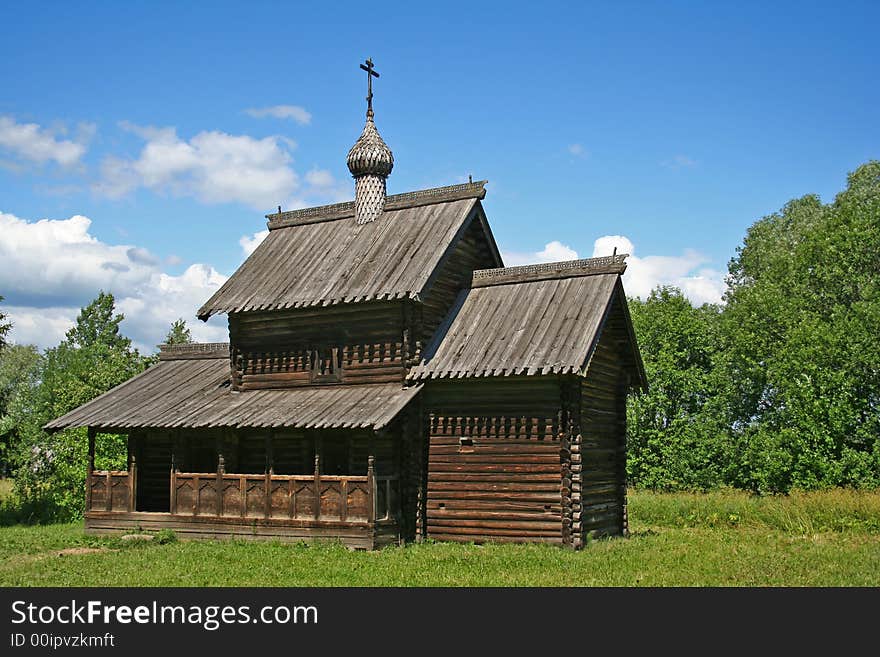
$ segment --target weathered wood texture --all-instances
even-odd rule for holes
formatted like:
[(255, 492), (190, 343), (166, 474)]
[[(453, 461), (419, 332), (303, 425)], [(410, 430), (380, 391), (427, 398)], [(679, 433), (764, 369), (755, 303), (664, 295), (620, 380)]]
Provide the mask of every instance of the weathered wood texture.
[(372, 549), (396, 542), (397, 532), (395, 527), (387, 524), (362, 522), (338, 522), (303, 520), (201, 516), (183, 516), (164, 513), (113, 513), (94, 511), (85, 514), (85, 528), (87, 533), (99, 535), (170, 529), (183, 538), (238, 539), (295, 541), (327, 540), (340, 541), (349, 547), (360, 549)]
[(292, 225), (274, 229), (241, 266), (197, 313), (200, 318), (207, 319), (212, 314), (224, 312), (230, 313), (329, 305), (373, 300), (415, 298), (423, 292), (439, 261), (480, 202), (475, 194), (468, 198), (438, 202), (385, 211), (378, 221), (362, 227), (348, 218)]
[(232, 313), (229, 318), (233, 384), (235, 390), (251, 390), (307, 386), (315, 384), (316, 357), (322, 360), (332, 348), (341, 372), (337, 382), (345, 384), (386, 383), (403, 380), (405, 363), (408, 356), (405, 349), (402, 302), (377, 302), (316, 309), (304, 309), (268, 312)]
[(628, 339), (624, 316), (619, 297), (610, 310), (601, 336), (580, 389), (580, 435), (579, 454), (572, 453), (572, 470), (580, 475), (581, 485), (578, 514), (579, 528), (582, 537), (627, 534), (626, 485), (626, 398), (629, 376), (621, 344)]
[(562, 374), (579, 373), (595, 340), (603, 315), (619, 279), (617, 274), (594, 275), (508, 284), (490, 285), (469, 290), (461, 297), (436, 338), (426, 347), (422, 363), (408, 373), (411, 380), (493, 376)]
[(490, 243), (480, 217), (476, 217), (467, 229), (462, 237), (452, 248), (446, 259), (436, 271), (428, 289), (423, 297), (421, 307), (421, 324), (417, 335), (421, 344), (428, 344), (438, 328), (451, 309), (461, 291), (469, 287), (474, 270), (498, 266), (493, 245)]
[(562, 529), (560, 443), (560, 398), (557, 378), (491, 379), (434, 383), (427, 393), (424, 404), (428, 419), (429, 446), (426, 511), (428, 537), (440, 540), (467, 541), (532, 541), (562, 543)]
[(128, 471), (94, 471), (87, 477), (88, 505), (89, 510), (112, 512), (126, 512), (130, 511), (131, 482)]
[(257, 390), (231, 394), (229, 359), (165, 360), (119, 386), (48, 424), (47, 428), (54, 430), (75, 426), (88, 426), (104, 431), (125, 433), (133, 429), (153, 428), (264, 427), (314, 428), (383, 427), (392, 422), (400, 410), (419, 393), (418, 387), (403, 388), (400, 383), (352, 385), (322, 385), (289, 389)]

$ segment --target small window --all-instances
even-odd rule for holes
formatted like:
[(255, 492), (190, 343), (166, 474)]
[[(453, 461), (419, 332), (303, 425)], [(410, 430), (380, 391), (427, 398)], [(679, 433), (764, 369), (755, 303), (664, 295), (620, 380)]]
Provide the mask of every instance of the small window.
[(462, 437), (460, 439), (460, 452), (474, 452), (474, 442), (472, 438)]
[(342, 381), (342, 350), (336, 347), (321, 348), (313, 349), (311, 355), (311, 381), (314, 383), (334, 383)]

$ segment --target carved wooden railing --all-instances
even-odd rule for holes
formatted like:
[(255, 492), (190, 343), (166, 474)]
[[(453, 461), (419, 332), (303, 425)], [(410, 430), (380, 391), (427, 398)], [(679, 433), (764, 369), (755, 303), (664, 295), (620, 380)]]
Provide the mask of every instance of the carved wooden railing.
[(375, 501), (377, 496), (374, 491), (376, 483), (370, 476), (350, 475), (339, 476), (193, 473), (172, 473), (171, 513), (181, 515), (255, 519), (253, 518), (323, 521), (328, 522), (370, 522), (376, 518)]
[(128, 471), (92, 471), (87, 478), (86, 499), (86, 511), (127, 512), (134, 510), (133, 504), (135, 493), (133, 486), (134, 478), (130, 476)]

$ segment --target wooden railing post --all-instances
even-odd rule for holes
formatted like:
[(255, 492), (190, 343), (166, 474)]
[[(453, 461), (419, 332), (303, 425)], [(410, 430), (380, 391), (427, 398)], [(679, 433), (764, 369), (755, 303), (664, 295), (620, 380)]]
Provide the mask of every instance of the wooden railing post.
[(105, 511), (112, 511), (112, 480), (111, 475), (109, 469), (105, 475), (105, 488), (106, 494)]
[(321, 441), (320, 437), (316, 437), (316, 444), (314, 466), (314, 519), (317, 520), (320, 518), (321, 499), (320, 485), (321, 480), (320, 471)]
[(92, 479), (94, 470), (95, 450), (95, 442), (96, 430), (92, 427), (88, 427), (88, 459), (86, 485), (86, 510), (91, 510), (92, 494)]
[(128, 445), (129, 461), (128, 474), (129, 500), (128, 511), (133, 512), (136, 508), (136, 495), (137, 489), (136, 485), (137, 477), (137, 453), (135, 440), (131, 434), (128, 434), (127, 441)]
[(368, 459), (367, 479), (368, 477), (367, 485), (371, 500), (370, 499), (368, 520), (371, 524), (375, 522), (377, 514), (377, 489), (374, 468), (374, 456), (370, 455)]
[(225, 461), (223, 451), (223, 436), (221, 431), (216, 440), (217, 466), (215, 485), (216, 503), (215, 516), (222, 516), (222, 507), (223, 497), (222, 493), (223, 475), (225, 472)]
[(178, 467), (177, 457), (179, 433), (178, 431), (174, 431), (171, 437), (170, 491), (169, 502), (169, 510), (171, 514), (177, 514), (177, 487), (176, 483)]
[(266, 436), (266, 458), (265, 481), (265, 509), (264, 516), (268, 519), (271, 514), (271, 479), (274, 472), (273, 457), (273, 433), (270, 429)]

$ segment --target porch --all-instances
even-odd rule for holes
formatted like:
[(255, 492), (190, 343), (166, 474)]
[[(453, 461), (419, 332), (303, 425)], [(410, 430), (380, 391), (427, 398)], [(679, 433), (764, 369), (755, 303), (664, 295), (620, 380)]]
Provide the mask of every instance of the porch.
[[(85, 529), (88, 533), (98, 534), (169, 529), (185, 538), (240, 538), (296, 541), (317, 539), (338, 540), (353, 548), (374, 549), (400, 540), (400, 488), (398, 474), (377, 474), (374, 455), (366, 457), (366, 474), (328, 474), (322, 457), (330, 454), (323, 439), (311, 440), (314, 468), (311, 474), (279, 474), (273, 471), (271, 437), (266, 455), (267, 467), (264, 473), (230, 473), (225, 471), (221, 439), (215, 442), (216, 470), (212, 472), (191, 472), (177, 470), (177, 463), (194, 463), (198, 460), (175, 458), (178, 451), (186, 452), (206, 440), (189, 439), (188, 450), (173, 448), (178, 441), (171, 441), (164, 477), (166, 494), (159, 497), (155, 491), (156, 458), (144, 459), (145, 444), (155, 443), (159, 436), (129, 436), (128, 470), (102, 471), (94, 470), (95, 430), (89, 430), (89, 466), (86, 485)], [(150, 495), (138, 490), (139, 485), (150, 486)], [(144, 476), (149, 469), (151, 477)]]

